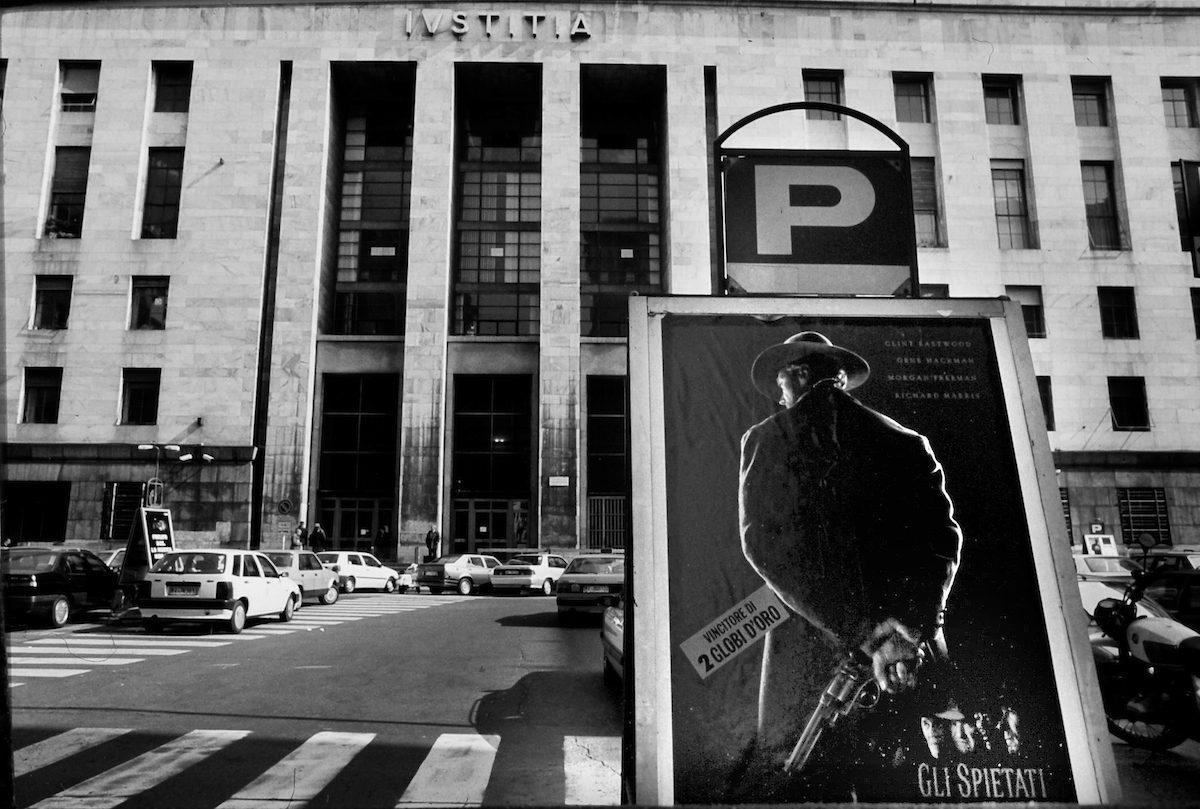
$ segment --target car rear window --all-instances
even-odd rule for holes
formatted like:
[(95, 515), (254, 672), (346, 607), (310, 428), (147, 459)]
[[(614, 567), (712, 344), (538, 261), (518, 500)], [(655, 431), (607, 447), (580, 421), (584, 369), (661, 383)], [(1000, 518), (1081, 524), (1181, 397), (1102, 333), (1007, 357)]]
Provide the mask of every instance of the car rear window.
[(1105, 572), (1118, 573), (1140, 569), (1138, 565), (1126, 559), (1117, 557), (1095, 557), (1097, 558), (1085, 559), (1085, 563), (1089, 570), (1096, 573)]
[(540, 561), (540, 557), (533, 555), (521, 555), (512, 558), (505, 564), (510, 565), (538, 565)]
[(601, 574), (615, 574), (624, 572), (624, 559), (608, 557), (576, 557), (567, 567), (564, 573)]
[(5, 563), (6, 572), (29, 573), (47, 572), (54, 569), (57, 561), (58, 554), (54, 552), (28, 550), (26, 551), (9, 551), (5, 556)]
[(217, 574), (224, 573), (227, 558), (224, 554), (204, 552), (173, 552), (166, 555), (151, 567), (151, 572), (173, 575), (204, 574)]
[(294, 558), (291, 553), (283, 552), (275, 552), (265, 554), (278, 568), (290, 568), (294, 566)]

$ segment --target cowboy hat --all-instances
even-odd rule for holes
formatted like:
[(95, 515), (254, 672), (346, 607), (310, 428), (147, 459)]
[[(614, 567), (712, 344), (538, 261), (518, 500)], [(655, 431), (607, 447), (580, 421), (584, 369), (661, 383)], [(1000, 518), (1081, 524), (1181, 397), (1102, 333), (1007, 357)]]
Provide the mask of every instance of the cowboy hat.
[(856, 388), (865, 382), (870, 373), (869, 365), (861, 356), (849, 350), (833, 345), (829, 339), (816, 331), (804, 331), (790, 337), (782, 343), (767, 348), (758, 355), (752, 367), (752, 379), (756, 388), (774, 401), (779, 398), (778, 371), (789, 363), (802, 361), (806, 356), (821, 355), (837, 360), (847, 376), (846, 390)]

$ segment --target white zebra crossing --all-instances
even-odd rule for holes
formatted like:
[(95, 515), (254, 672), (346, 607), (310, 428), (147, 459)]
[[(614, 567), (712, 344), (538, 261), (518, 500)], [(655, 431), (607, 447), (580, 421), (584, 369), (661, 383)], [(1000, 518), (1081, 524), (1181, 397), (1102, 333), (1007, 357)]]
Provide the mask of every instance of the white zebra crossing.
[[(233, 743), (254, 735), (245, 730), (193, 730), (35, 804), (31, 809), (110, 809), (205, 761)], [(352, 760), (376, 738), (376, 733), (317, 732), (219, 806), (218, 809), (266, 809), (283, 805), (298, 809), (316, 798)], [(398, 791), (397, 809), (432, 806), (481, 807), (502, 737), (472, 733), (439, 734), (411, 781)], [(565, 805), (619, 805), (620, 788), (620, 737), (565, 737), (563, 743)], [(14, 776), (21, 777), (117, 739), (133, 731), (129, 728), (76, 728), (14, 751)]]
[(333, 605), (307, 606), (296, 614), (290, 623), (265, 623), (248, 626), (238, 635), (215, 635), (192, 637), (124, 633), (90, 628), (25, 641), (9, 647), (9, 681), (12, 686), (22, 685), (24, 680), (65, 678), (85, 674), (93, 668), (129, 665), (142, 662), (148, 657), (170, 656), (204, 648), (260, 640), (270, 637), (324, 629), (344, 623), (460, 603), (469, 597), (380, 594), (372, 597), (342, 600)]

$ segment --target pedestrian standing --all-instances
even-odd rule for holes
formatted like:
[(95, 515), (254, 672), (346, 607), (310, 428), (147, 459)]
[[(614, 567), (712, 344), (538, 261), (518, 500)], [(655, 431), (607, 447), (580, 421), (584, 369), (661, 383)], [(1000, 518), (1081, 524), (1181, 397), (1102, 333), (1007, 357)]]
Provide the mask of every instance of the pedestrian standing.
[(308, 538), (310, 548), (314, 553), (319, 553), (325, 550), (327, 546), (327, 536), (319, 522), (314, 524), (313, 529)]
[(425, 542), (427, 549), (428, 560), (436, 559), (438, 546), (440, 541), (440, 535), (435, 525), (431, 524), (430, 528), (425, 537)]
[(302, 549), (303, 547), (306, 536), (306, 526), (304, 521), (301, 521), (293, 533), (291, 540), (291, 549)]

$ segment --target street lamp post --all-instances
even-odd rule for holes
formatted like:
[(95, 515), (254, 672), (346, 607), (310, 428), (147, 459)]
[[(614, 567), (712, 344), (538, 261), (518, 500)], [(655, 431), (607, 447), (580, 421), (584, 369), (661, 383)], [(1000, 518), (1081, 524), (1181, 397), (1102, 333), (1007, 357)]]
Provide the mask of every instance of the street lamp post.
[(176, 444), (147, 443), (138, 445), (137, 449), (141, 451), (155, 450), (155, 470), (154, 477), (146, 483), (145, 505), (153, 507), (162, 506), (163, 485), (159, 477), (159, 467), (163, 450), (178, 452), (181, 448)]

